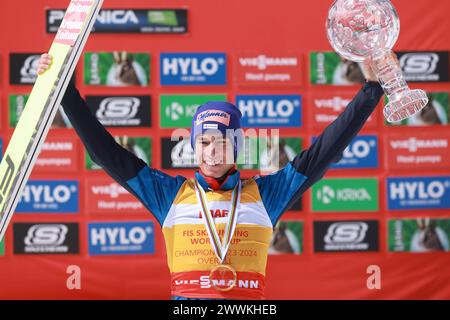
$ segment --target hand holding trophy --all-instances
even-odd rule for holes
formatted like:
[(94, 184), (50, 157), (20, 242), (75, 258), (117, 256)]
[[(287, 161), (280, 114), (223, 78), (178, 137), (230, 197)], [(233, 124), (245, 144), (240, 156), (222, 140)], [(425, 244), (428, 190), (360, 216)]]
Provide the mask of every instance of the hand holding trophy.
[(404, 78), (398, 61), (391, 50), (399, 35), (400, 24), (397, 12), (389, 0), (336, 0), (329, 11), (327, 22), (327, 33), (329, 41), (336, 52), (344, 58), (352, 61), (359, 62), (369, 59), (371, 66), (381, 85), (389, 101), (383, 110), (384, 115), (388, 122), (400, 121), (414, 115), (426, 106), (429, 99), (423, 90), (410, 90)]

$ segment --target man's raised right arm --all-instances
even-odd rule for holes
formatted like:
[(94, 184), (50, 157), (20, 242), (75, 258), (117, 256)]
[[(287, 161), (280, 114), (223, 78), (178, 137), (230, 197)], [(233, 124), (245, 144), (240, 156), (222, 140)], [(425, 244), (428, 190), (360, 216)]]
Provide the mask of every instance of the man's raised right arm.
[[(91, 112), (87, 104), (76, 88), (73, 82), (70, 82), (61, 103), (66, 114), (89, 154), (94, 162), (101, 166), (105, 171), (109, 175), (131, 193), (137, 197), (153, 214), (162, 225), (164, 218), (185, 178), (180, 176), (173, 177), (162, 172), (151, 168), (142, 160), (116, 142), (113, 137), (103, 126)], [(41, 73), (51, 66), (51, 57), (47, 59), (48, 55), (43, 55), (38, 68), (38, 73)]]

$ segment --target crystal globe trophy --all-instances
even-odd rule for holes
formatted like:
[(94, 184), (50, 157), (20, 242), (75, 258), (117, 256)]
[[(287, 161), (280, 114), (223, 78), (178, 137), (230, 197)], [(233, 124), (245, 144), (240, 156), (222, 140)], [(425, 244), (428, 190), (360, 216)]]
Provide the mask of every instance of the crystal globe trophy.
[(400, 24), (397, 12), (389, 0), (336, 0), (329, 11), (326, 25), (328, 38), (335, 51), (343, 58), (360, 63), (369, 58), (371, 67), (378, 79), (389, 101), (383, 109), (384, 115), (388, 122), (397, 122), (413, 116), (426, 106), (429, 99), (423, 89), (411, 90), (404, 79), (401, 68), (398, 61), (391, 50), (399, 36)]

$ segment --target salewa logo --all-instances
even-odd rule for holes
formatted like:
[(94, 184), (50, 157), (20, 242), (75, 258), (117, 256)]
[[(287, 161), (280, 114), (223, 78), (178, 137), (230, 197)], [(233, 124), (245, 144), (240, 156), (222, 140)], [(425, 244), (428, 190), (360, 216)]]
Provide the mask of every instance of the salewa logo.
[(393, 149), (405, 149), (411, 152), (416, 152), (421, 149), (444, 149), (448, 147), (448, 139), (418, 139), (413, 137), (406, 140), (396, 140), (390, 141), (390, 144)]
[(268, 57), (265, 55), (260, 55), (253, 58), (240, 58), (239, 61), (241, 66), (246, 67), (256, 67), (260, 70), (264, 70), (268, 67), (283, 66), (298, 66), (298, 58), (294, 57)]

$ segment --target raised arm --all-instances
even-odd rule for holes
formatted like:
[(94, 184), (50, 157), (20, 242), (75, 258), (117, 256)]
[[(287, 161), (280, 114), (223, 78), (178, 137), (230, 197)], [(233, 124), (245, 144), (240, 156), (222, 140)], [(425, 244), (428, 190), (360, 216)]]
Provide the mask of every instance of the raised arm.
[[(62, 101), (63, 108), (73, 127), (82, 141), (93, 161), (102, 167), (105, 171), (110, 176), (141, 201), (153, 214), (161, 224), (162, 224), (175, 196), (185, 179), (183, 176), (172, 177), (160, 171), (149, 168), (145, 162), (121, 146), (115, 140), (91, 112), (88, 106), (72, 82), (68, 86)], [(48, 55), (43, 55), (38, 68), (38, 73), (44, 72), (51, 64), (51, 57)]]
[(378, 104), (383, 94), (383, 90), (378, 82), (366, 82), (363, 87), (339, 116), (335, 121), (328, 125), (312, 145), (294, 158), (291, 162), (296, 171), (302, 174), (307, 178), (299, 191), (302, 193), (316, 182), (321, 179), (331, 164), (340, 161), (345, 149), (356, 136)]
[(273, 223), (277, 221), (283, 212), (290, 208), (294, 202), (298, 200), (303, 193), (316, 182), (320, 180), (333, 162), (337, 162), (342, 158), (342, 154), (345, 149), (358, 133), (378, 104), (384, 92), (378, 82), (371, 81), (365, 83), (363, 87), (334, 122), (327, 126), (315, 142), (307, 149), (298, 154), (286, 167), (271, 175), (256, 179), (261, 193), (263, 202), (270, 216)]
[(74, 84), (71, 82), (68, 87), (62, 101), (62, 106), (73, 127), (82, 141), (92, 160), (100, 166), (111, 176), (116, 180), (124, 183), (139, 173), (147, 164), (142, 160), (116, 142), (114, 138), (92, 114), (84, 99), (80, 95)]

